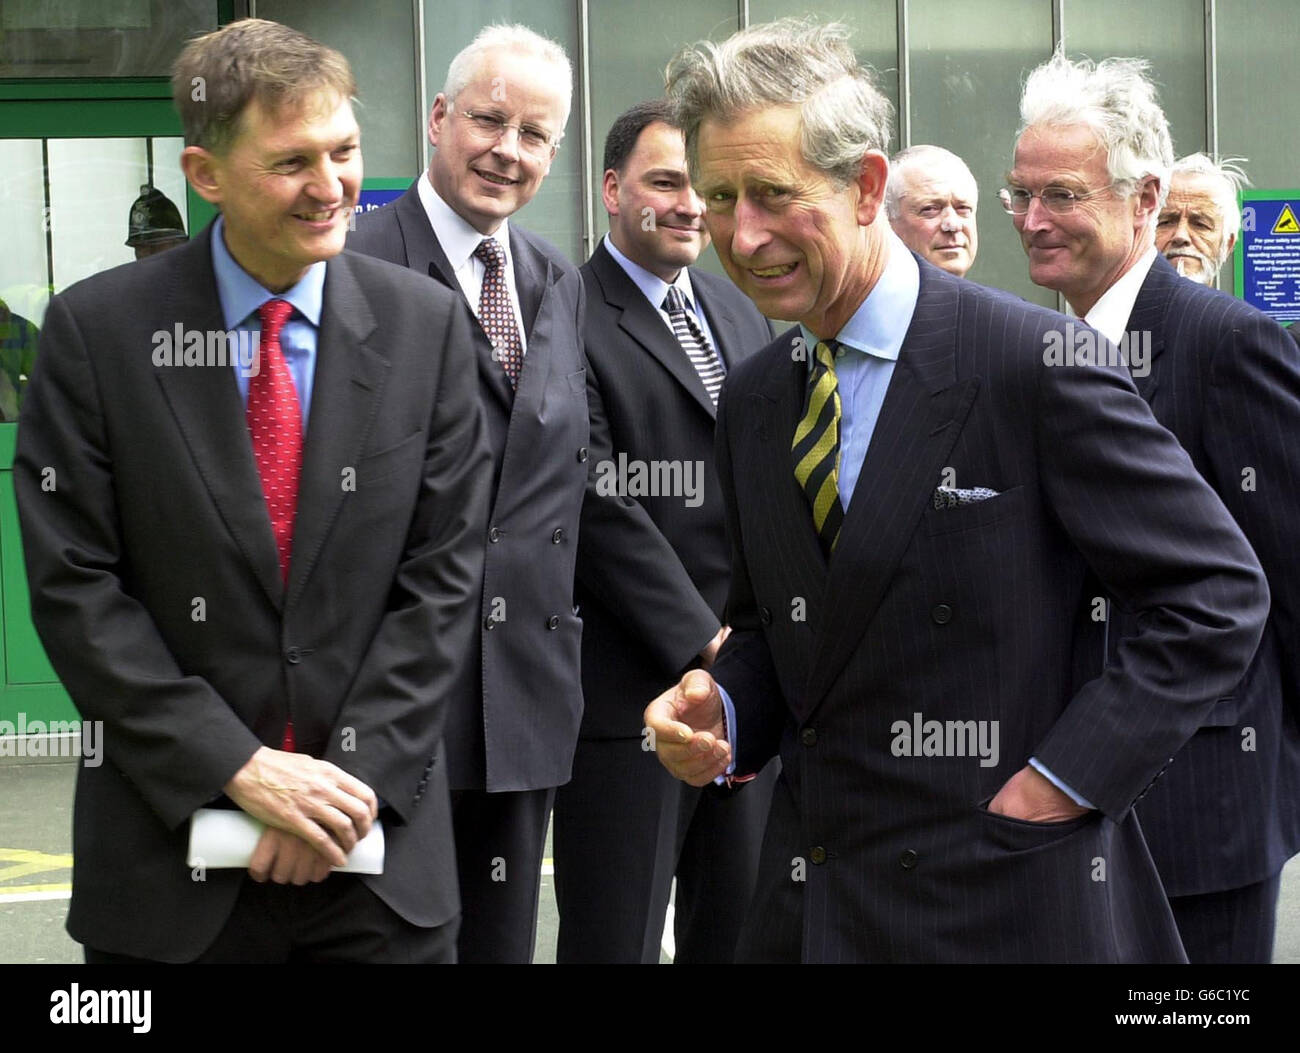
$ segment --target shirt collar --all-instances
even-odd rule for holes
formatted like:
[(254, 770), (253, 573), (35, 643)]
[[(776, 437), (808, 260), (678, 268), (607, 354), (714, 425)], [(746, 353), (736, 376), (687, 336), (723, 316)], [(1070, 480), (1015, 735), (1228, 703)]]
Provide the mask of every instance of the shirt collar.
[(301, 279), (285, 293), (273, 293), (261, 286), (233, 257), (224, 243), (224, 217), (219, 216), (213, 228), (211, 239), (211, 251), (219, 298), (226, 329), (235, 329), (269, 300), (277, 298), (287, 301), (314, 326), (319, 327), (323, 300), (323, 290), (327, 261), (319, 261), (311, 265)]
[[(919, 267), (913, 255), (891, 230), (887, 236), (888, 259), (881, 275), (866, 298), (835, 338), (840, 343), (872, 356), (893, 361), (897, 360), (914, 312), (919, 294)], [(817, 338), (801, 324), (801, 329), (809, 347), (816, 346)]]
[[(662, 309), (670, 284), (629, 258), (616, 247), (607, 233), (603, 240), (606, 249), (655, 308)], [(671, 286), (679, 289), (685, 298), (687, 306), (698, 315), (699, 311), (694, 299), (688, 268), (682, 267)]]
[(431, 184), (426, 173), (419, 178), (417, 192), (440, 246), (446, 255), (453, 272), (459, 272), (470, 260), (473, 254), (485, 237), (493, 237), (505, 252), (505, 265), (509, 270), (513, 265), (510, 249), (508, 220), (503, 220), (499, 228), (491, 235), (485, 235), (475, 229), (445, 202)]
[(1157, 255), (1157, 251), (1153, 246), (1102, 295), (1083, 319), (1086, 324), (1099, 331), (1112, 343), (1118, 345), (1126, 332), (1129, 319), (1141, 288)]

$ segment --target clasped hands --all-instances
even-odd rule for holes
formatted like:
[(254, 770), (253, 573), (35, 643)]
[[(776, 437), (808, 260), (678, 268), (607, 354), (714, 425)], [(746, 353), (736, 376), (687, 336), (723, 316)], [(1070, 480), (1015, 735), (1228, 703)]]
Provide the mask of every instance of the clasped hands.
[[(651, 730), (658, 759), (673, 776), (693, 786), (704, 786), (725, 773), (731, 761), (731, 746), (727, 740), (722, 699), (712, 675), (702, 670), (690, 670), (680, 681), (649, 704), (644, 713), (645, 726)], [(1032, 822), (1052, 822), (1073, 819), (1088, 812), (1032, 767), (1027, 765), (1011, 776), (989, 803), (989, 812)]]
[(262, 746), (223, 788), (227, 796), (244, 811), (267, 825), (250, 860), (249, 873), (253, 880), (298, 885), (325, 880), (332, 866), (343, 866), (356, 843), (367, 835), (378, 813), (378, 797), (368, 785), (331, 763), (302, 754), (282, 751)]

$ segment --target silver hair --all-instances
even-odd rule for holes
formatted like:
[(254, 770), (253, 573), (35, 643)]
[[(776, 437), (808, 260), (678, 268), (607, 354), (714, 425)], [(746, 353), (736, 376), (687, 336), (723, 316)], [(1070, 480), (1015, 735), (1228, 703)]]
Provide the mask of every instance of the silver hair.
[(1228, 237), (1239, 235), (1241, 226), (1241, 217), (1238, 205), (1238, 194), (1245, 187), (1252, 184), (1241, 166), (1246, 163), (1247, 158), (1227, 158), (1217, 161), (1202, 153), (1193, 153), (1177, 160), (1173, 165), (1171, 178), (1181, 173), (1202, 175), (1214, 178), (1220, 188), (1218, 196), (1223, 215), (1225, 244)]
[(457, 53), (449, 65), (442, 92), (446, 97), (449, 110), (459, 94), (477, 73), (486, 53), (505, 49), (519, 55), (530, 55), (541, 59), (555, 66), (563, 90), (564, 110), (561, 126), (556, 135), (556, 142), (563, 138), (563, 126), (567, 123), (572, 101), (572, 66), (562, 46), (553, 40), (540, 34), (526, 26), (517, 24), (493, 24), (484, 27), (467, 46)]
[(1084, 124), (1093, 130), (1107, 151), (1107, 170), (1118, 191), (1126, 195), (1133, 193), (1144, 178), (1152, 175), (1159, 180), (1160, 192), (1158, 205), (1163, 205), (1167, 193), (1174, 153), (1167, 119), (1158, 102), (1156, 88), (1148, 76), (1149, 63), (1138, 58), (1109, 58), (1095, 64), (1089, 59), (1069, 60), (1059, 48), (1051, 59), (1034, 69), (1028, 76), (1020, 99), (1020, 135), (1033, 125), (1064, 126)]
[(973, 206), (978, 200), (978, 185), (969, 168), (961, 157), (942, 147), (929, 144), (916, 144), (900, 151), (891, 159), (885, 197), (886, 216), (892, 221), (900, 217), (902, 200), (905, 190), (904, 169), (911, 164), (932, 164), (946, 162), (956, 167), (965, 174), (974, 190)]
[(859, 64), (849, 41), (850, 30), (844, 24), (789, 18), (742, 29), (720, 44), (705, 40), (682, 50), (666, 69), (667, 91), (685, 135), (688, 160), (692, 174), (697, 175), (698, 132), (706, 118), (726, 120), (767, 105), (798, 105), (801, 113), (801, 151), (805, 161), (844, 188), (859, 175), (862, 157), (870, 150), (886, 152), (892, 123), (892, 106), (876, 86), (870, 69)]

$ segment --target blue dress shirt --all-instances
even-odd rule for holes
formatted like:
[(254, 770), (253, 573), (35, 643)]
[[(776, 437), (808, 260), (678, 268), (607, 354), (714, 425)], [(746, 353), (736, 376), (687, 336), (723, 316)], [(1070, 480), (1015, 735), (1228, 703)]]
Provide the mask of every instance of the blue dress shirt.
[[(285, 299), (295, 308), (294, 313), (282, 329), (280, 340), (282, 352), (298, 395), (304, 433), (308, 424), (315, 369), (326, 265), (325, 261), (314, 263), (300, 281), (284, 293), (272, 294), (246, 272), (230, 253), (224, 242), (224, 217), (218, 217), (211, 239), (214, 272), (225, 325), (228, 331), (254, 334), (260, 339), (260, 320), (257, 313), (262, 304), (273, 298)], [(247, 404), (249, 378), (236, 360), (233, 364), (241, 398)]]

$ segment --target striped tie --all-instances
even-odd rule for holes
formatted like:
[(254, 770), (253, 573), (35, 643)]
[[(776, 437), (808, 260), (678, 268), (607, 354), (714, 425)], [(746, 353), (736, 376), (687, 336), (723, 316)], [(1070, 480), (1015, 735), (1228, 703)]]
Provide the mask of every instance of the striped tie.
[(719, 393), (726, 374), (718, 355), (704, 334), (695, 315), (687, 305), (684, 295), (677, 287), (670, 285), (662, 307), (668, 313), (675, 335), (700, 378), (712, 402), (716, 406)]
[(841, 406), (834, 361), (838, 345), (833, 342), (818, 342), (815, 351), (815, 363), (810, 373), (804, 410), (795, 432), (792, 447), (796, 478), (811, 502), (814, 524), (824, 551), (829, 558), (837, 542), (844, 514), (838, 491)]

